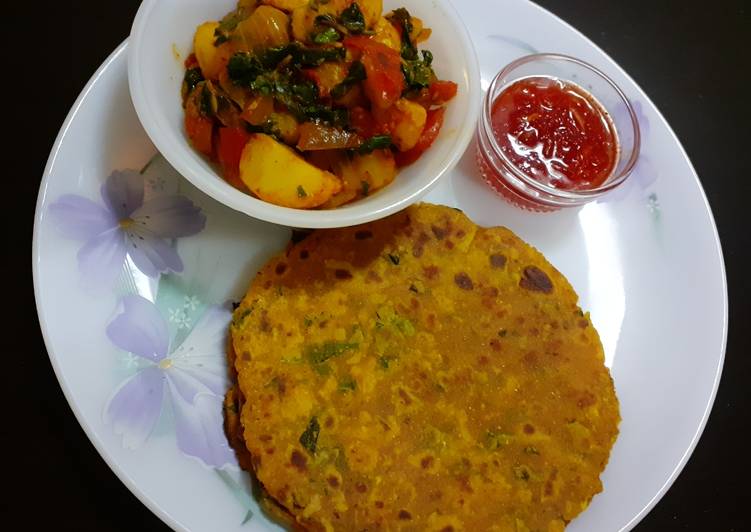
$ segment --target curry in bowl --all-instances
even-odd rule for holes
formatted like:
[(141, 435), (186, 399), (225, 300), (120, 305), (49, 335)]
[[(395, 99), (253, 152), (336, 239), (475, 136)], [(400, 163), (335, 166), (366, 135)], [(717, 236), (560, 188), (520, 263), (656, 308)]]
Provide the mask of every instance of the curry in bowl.
[(187, 60), (182, 92), (186, 131), (193, 147), (219, 165), (224, 179), (237, 188), (275, 205), (301, 209), (332, 209), (370, 195), (394, 181), (400, 168), (415, 162), (431, 147), (442, 127), (446, 104), (457, 94), (456, 82), (439, 80), (433, 68), (433, 54), (417, 47), (429, 38), (432, 31), (403, 7), (384, 15), (381, 0), (331, 0), (327, 2), (302, 0), (239, 0), (236, 9), (217, 22), (205, 22), (196, 29), (194, 51)]

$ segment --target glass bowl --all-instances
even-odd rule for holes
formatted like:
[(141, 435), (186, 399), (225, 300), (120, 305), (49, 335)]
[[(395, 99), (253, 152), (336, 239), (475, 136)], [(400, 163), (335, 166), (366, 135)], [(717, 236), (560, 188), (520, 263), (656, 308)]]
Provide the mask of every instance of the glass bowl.
[[(478, 127), (477, 159), (483, 178), (492, 188), (511, 203), (524, 209), (541, 212), (547, 212), (566, 207), (576, 207), (595, 200), (624, 183), (632, 171), (638, 158), (640, 149), (640, 131), (635, 111), (625, 94), (608, 76), (588, 63), (566, 55), (545, 53), (526, 56), (516, 60), (501, 70), (494, 79), (486, 94)], [(521, 80), (533, 77), (543, 77), (554, 78), (575, 85), (593, 97), (609, 117), (617, 135), (618, 151), (616, 163), (612, 171), (602, 184), (594, 188), (573, 190), (557, 188), (538, 181), (520, 170), (503, 152), (493, 132), (492, 117), (494, 102), (509, 86)]]

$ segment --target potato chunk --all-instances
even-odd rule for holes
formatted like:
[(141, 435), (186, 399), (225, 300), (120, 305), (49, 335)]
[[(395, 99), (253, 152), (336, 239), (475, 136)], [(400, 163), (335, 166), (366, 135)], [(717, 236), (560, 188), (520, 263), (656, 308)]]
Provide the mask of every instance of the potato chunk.
[(359, 0), (358, 4), (364, 17), (367, 28), (373, 28), (382, 16), (383, 10), (383, 0)]
[(395, 144), (400, 151), (404, 152), (414, 148), (421, 136), (427, 120), (427, 112), (423, 106), (409, 100), (401, 98), (392, 106), (385, 110), (374, 109), (376, 117), (379, 123), (386, 124)]
[(401, 38), (399, 33), (395, 27), (386, 18), (382, 17), (378, 19), (378, 20), (374, 28), (375, 35), (373, 37), (374, 40), (383, 44), (397, 51), (401, 51)]
[(335, 173), (341, 177), (343, 186), (340, 192), (332, 197), (323, 207), (328, 208), (335, 208), (371, 194), (393, 182), (397, 174), (397, 170), (394, 156), (390, 150), (377, 150), (369, 154), (359, 154), (349, 158), (342, 158), (333, 163)]
[(289, 17), (285, 12), (268, 5), (261, 5), (247, 18), (240, 23), (236, 30), (242, 41), (245, 49), (250, 51), (284, 45), (290, 41), (289, 30)]
[(278, 9), (285, 11), (291, 11), (294, 9), (305, 6), (309, 5), (309, 0), (261, 0), (262, 4), (270, 5)]
[(345, 167), (342, 170), (344, 174), (351, 173), (358, 177), (361, 181), (365, 182), (369, 185), (363, 188), (364, 195), (374, 192), (387, 186), (395, 179), (397, 172), (394, 156), (390, 150), (387, 149), (383, 150), (376, 150), (369, 154), (356, 155), (350, 160), (345, 163)]
[(317, 168), (306, 161), (291, 148), (264, 134), (252, 134), (243, 151), (240, 163), (240, 177), (247, 187), (262, 200), (285, 207), (304, 209), (318, 207), (327, 201), (341, 189), (341, 182), (335, 175)]
[(206, 22), (197, 27), (194, 39), (194, 52), (200, 68), (204, 76), (209, 79), (216, 79), (224, 65), (223, 56), (220, 49), (215, 46), (215, 30), (220, 25), (216, 22)]

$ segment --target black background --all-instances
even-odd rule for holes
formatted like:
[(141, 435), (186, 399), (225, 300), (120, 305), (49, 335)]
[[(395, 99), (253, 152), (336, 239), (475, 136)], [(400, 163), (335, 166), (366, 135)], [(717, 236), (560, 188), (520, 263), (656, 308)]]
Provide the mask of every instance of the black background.
[[(5, 133), (2, 142), (5, 199), (2, 204), (5, 308), (11, 322), (6, 325), (3, 395), (2, 442), (6, 493), (0, 505), (23, 521), (22, 529), (129, 530), (163, 530), (167, 528), (131, 495), (100, 458), (77, 423), (58, 386), (43, 345), (34, 308), (30, 262), (32, 222), (38, 187), (52, 143), (74, 100), (96, 68), (127, 35), (139, 3), (135, 0), (28, 2), (9, 2), (4, 7), (1, 63), (4, 69), (2, 112)], [(749, 281), (751, 274), (748, 203), (751, 198), (749, 128), (751, 28), (748, 1), (682, 2), (662, 0), (539, 0), (540, 4), (572, 24), (605, 50), (641, 85), (672, 125), (696, 167), (715, 214), (724, 249), (730, 292), (730, 333), (723, 379), (711, 418), (694, 455), (672, 489), (636, 529), (640, 532), (665, 531), (749, 531), (749, 414), (750, 344)], [(3, 510), (3, 529), (9, 521), (8, 511)]]

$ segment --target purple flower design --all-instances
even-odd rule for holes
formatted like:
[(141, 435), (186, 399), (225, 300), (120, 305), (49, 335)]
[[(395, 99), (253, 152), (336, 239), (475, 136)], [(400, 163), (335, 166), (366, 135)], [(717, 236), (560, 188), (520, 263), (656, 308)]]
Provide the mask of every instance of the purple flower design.
[(166, 403), (170, 405), (174, 416), (177, 446), (184, 454), (197, 458), (207, 466), (217, 468), (236, 464), (236, 459), (224, 435), (222, 408), (223, 395), (228, 387), (225, 351), (227, 326), (231, 317), (230, 309), (216, 306), (208, 308), (192, 331), (176, 349), (170, 351), (170, 338), (167, 322), (153, 303), (137, 295), (129, 295), (122, 299), (123, 310), (109, 325), (106, 332), (113, 344), (139, 358), (141, 369), (116, 390), (104, 409), (104, 422), (113, 426), (115, 433), (122, 436), (124, 447), (135, 449), (147, 440), (156, 424)]
[(103, 205), (77, 195), (63, 195), (48, 208), (54, 222), (66, 237), (85, 242), (78, 254), (79, 269), (87, 279), (97, 283), (111, 283), (117, 278), (128, 255), (139, 270), (152, 279), (165, 272), (182, 272), (183, 262), (169, 240), (194, 235), (203, 230), (206, 220), (200, 209), (187, 198), (177, 195), (156, 196), (145, 201), (145, 177), (134, 170), (114, 171), (100, 188)]

